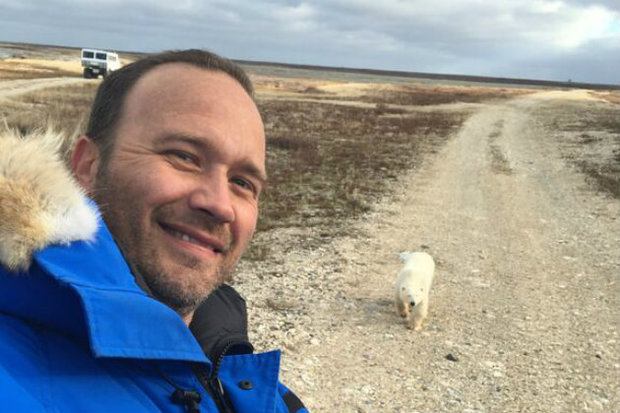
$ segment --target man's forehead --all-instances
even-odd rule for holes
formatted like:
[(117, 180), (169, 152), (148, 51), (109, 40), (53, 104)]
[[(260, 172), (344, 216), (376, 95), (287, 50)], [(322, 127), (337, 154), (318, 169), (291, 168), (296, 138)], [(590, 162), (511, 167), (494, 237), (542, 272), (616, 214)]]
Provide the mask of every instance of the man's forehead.
[(255, 156), (260, 156), (264, 164), (264, 131), (261, 117), (253, 100), (236, 80), (224, 72), (204, 69), (189, 64), (179, 63), (166, 63), (147, 72), (136, 84), (127, 97), (119, 124), (119, 130), (132, 132), (120, 134), (127, 138), (136, 137), (134, 132), (149, 130), (157, 136), (166, 135), (182, 135), (200, 137), (218, 136), (223, 137), (243, 136), (248, 138), (255, 137), (259, 139), (261, 147), (252, 151)]
[(260, 115), (254, 101), (239, 82), (228, 74), (218, 70), (209, 70), (186, 63), (166, 63), (152, 69), (140, 78), (128, 93), (123, 103), (121, 117), (126, 116), (135, 117), (138, 113), (167, 112), (181, 111), (194, 107), (212, 108), (216, 109), (225, 105), (238, 106), (242, 104), (253, 113), (251, 117), (257, 116), (260, 120)]
[(199, 89), (231, 89), (231, 93), (245, 94), (250, 101), (251, 98), (240, 83), (230, 75), (219, 70), (212, 70), (203, 68), (187, 63), (175, 63), (162, 64), (150, 70), (141, 77), (130, 91), (129, 94), (161, 94), (163, 90), (169, 93), (177, 91), (181, 88), (185, 88), (188, 91), (195, 91)]

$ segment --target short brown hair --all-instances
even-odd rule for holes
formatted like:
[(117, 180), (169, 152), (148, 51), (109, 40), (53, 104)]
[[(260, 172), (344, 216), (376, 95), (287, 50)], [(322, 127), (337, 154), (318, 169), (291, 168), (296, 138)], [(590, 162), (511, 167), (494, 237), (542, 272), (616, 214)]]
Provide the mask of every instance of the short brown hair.
[(99, 87), (92, 105), (86, 133), (87, 136), (94, 140), (100, 151), (102, 165), (106, 164), (111, 153), (114, 141), (114, 136), (123, 108), (123, 104), (127, 95), (131, 89), (140, 78), (152, 69), (160, 65), (168, 63), (185, 63), (209, 70), (224, 72), (232, 77), (243, 87), (250, 97), (253, 97), (253, 86), (248, 76), (240, 66), (230, 60), (205, 50), (194, 49), (169, 51), (150, 55), (123, 67), (107, 76)]

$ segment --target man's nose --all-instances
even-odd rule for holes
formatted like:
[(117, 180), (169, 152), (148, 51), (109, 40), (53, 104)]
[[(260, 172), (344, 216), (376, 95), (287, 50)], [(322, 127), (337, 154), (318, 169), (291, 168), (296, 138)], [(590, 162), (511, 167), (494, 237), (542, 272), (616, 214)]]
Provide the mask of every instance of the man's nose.
[(192, 192), (189, 198), (189, 208), (202, 210), (212, 217), (216, 221), (222, 223), (234, 221), (235, 215), (231, 197), (230, 186), (227, 176), (220, 176), (216, 174), (211, 174), (208, 176), (204, 177)]

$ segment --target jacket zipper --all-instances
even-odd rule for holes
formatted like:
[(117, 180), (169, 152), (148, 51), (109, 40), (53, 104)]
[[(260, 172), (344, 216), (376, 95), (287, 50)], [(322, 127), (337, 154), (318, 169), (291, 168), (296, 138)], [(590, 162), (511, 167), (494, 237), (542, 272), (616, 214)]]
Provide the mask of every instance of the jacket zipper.
[(217, 372), (214, 367), (214, 374), (209, 377), (204, 370), (204, 369), (199, 366), (195, 366), (194, 372), (202, 386), (213, 400), (217, 408), (219, 413), (235, 413), (225, 395), (221, 381), (217, 376)]
[(213, 399), (220, 413), (234, 413), (232, 408), (225, 395), (223, 387), (218, 375), (221, 364), (224, 356), (233, 344), (233, 342), (228, 342), (219, 353), (214, 356), (214, 360), (212, 360), (212, 370), (210, 375), (207, 375), (204, 369), (202, 369), (197, 366), (195, 372), (200, 382), (207, 392)]

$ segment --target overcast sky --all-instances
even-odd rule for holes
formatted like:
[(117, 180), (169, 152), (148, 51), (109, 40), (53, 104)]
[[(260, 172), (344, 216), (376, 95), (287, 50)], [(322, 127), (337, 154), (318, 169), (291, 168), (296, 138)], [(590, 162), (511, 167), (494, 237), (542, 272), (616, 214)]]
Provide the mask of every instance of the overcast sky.
[(237, 59), (438, 73), (461, 74), (620, 84), (620, 2), (616, 0), (320, 0), (313, 1), (274, 0), (0, 0), (0, 41), (10, 41), (149, 52), (178, 48), (201, 47)]

